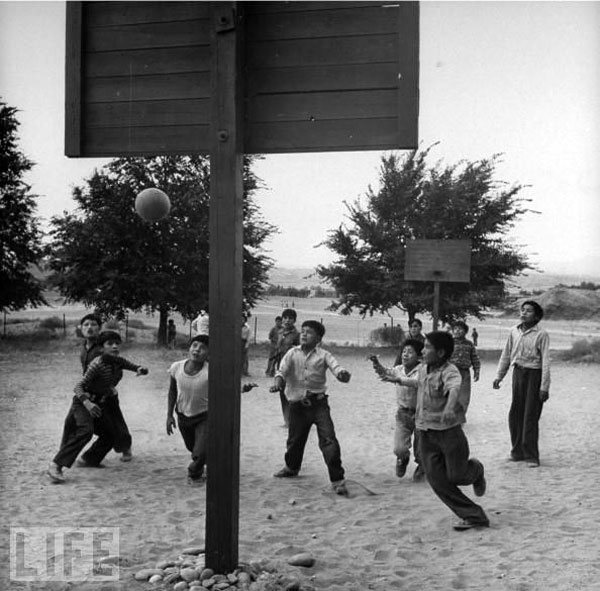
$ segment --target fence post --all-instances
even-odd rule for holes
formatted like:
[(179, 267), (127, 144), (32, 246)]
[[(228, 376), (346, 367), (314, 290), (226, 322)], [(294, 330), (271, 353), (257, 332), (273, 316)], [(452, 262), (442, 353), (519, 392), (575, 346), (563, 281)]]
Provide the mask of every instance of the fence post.
[(66, 337), (66, 315), (67, 314), (63, 313), (63, 336)]
[(254, 320), (254, 343), (256, 346), (257, 340), (257, 318), (255, 315)]

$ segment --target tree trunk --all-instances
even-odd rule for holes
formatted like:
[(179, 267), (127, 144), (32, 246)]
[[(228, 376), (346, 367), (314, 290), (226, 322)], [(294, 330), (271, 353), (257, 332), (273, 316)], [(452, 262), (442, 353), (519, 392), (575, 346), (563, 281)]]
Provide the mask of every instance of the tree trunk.
[(158, 331), (157, 342), (159, 346), (167, 346), (167, 328), (168, 312), (168, 308), (162, 306), (159, 310), (159, 326)]

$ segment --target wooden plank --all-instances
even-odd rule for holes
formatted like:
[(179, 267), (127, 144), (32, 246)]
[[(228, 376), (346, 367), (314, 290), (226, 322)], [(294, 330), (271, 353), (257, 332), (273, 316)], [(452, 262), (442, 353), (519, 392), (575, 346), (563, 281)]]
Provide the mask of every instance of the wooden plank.
[(86, 2), (86, 13), (91, 27), (129, 24), (150, 22), (171, 21), (181, 21), (208, 18), (208, 6), (206, 2), (186, 2), (138, 1), (114, 2)]
[(208, 45), (201, 45), (182, 48), (170, 48), (101, 52), (103, 53), (86, 53), (84, 57), (84, 67), (88, 77), (129, 76), (190, 72), (210, 72), (210, 49)]
[(82, 98), (81, 87), (82, 21), (82, 2), (71, 1), (66, 3), (66, 51), (65, 74), (65, 154), (70, 157), (81, 157), (81, 108)]
[(371, 119), (335, 121), (250, 123), (246, 127), (245, 144), (247, 153), (281, 153), (358, 150), (384, 150), (396, 145), (400, 150), (412, 147), (403, 145), (403, 139), (398, 137), (396, 119)]
[(193, 125), (186, 125), (182, 126), (162, 126), (118, 128), (96, 128), (92, 130), (83, 129), (82, 153), (87, 157), (115, 157), (131, 155), (182, 154), (208, 153), (206, 147), (209, 143), (209, 126)]
[(244, 2), (247, 15), (278, 13), (288, 13), (312, 11), (324, 11), (352, 9), (367, 7), (377, 6), (385, 4), (397, 4), (397, 2), (344, 1), (298, 1), (295, 0), (291, 1), (280, 1)]
[(253, 123), (277, 121), (319, 121), (335, 119), (392, 118), (397, 117), (397, 90), (394, 88), (383, 90), (303, 93), (272, 95), (263, 95), (256, 97), (250, 101), (247, 114), (248, 120)]
[(93, 52), (151, 48), (182, 47), (206, 44), (208, 36), (208, 24), (206, 20), (190, 20), (183, 21), (143, 24), (120, 25), (98, 28), (87, 28), (86, 51)]
[(398, 88), (398, 64), (393, 62), (377, 64), (355, 64), (327, 65), (320, 67), (268, 68), (255, 68), (247, 78), (247, 96), (252, 97), (257, 94), (282, 93), (290, 93), (310, 90), (318, 91), (363, 90), (371, 89)]
[(240, 22), (243, 2), (212, 2), (213, 46), (212, 94), (213, 100), (210, 159), (211, 169), (210, 204), (210, 257), (209, 280), (210, 354), (206, 509), (206, 566), (218, 573), (232, 572), (238, 565), (240, 402), (243, 235), (242, 215), (243, 207), (243, 136), (243, 78), (242, 74), (243, 28)]
[(84, 119), (88, 130), (98, 127), (131, 127), (193, 125), (208, 125), (210, 121), (210, 98), (193, 100), (148, 101), (109, 103), (92, 103), (87, 105), (84, 112)]
[(86, 79), (85, 83), (86, 101), (91, 103), (98, 102), (125, 102), (146, 100), (195, 99), (210, 97), (210, 74), (201, 72), (195, 73), (170, 74), (142, 77), (131, 77)]
[(397, 64), (398, 56), (398, 38), (396, 34), (391, 34), (371, 37), (359, 36), (336, 38), (273, 41), (268, 43), (248, 42), (246, 52), (247, 66), (252, 70), (259, 68), (304, 67), (311, 66), (320, 67), (326, 65), (392, 62)]
[(399, 8), (387, 8), (377, 5), (363, 8), (354, 8), (350, 10), (315, 11), (308, 8), (306, 12), (294, 12), (248, 15), (246, 22), (246, 36), (247, 42), (288, 39), (296, 39), (384, 34), (394, 34), (396, 30), (396, 13)]

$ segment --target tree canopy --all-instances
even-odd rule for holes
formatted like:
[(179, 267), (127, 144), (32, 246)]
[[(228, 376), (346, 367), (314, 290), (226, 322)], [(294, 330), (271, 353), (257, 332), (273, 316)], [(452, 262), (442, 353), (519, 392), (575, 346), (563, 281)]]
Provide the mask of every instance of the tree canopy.
[(41, 233), (38, 220), (35, 216), (37, 196), (30, 192), (31, 187), (22, 178), (35, 165), (17, 148), (18, 138), (17, 133), (19, 125), (16, 115), (17, 109), (0, 101), (0, 286), (0, 310), (18, 310), (30, 305), (35, 306), (46, 304), (43, 294), (43, 286), (31, 273), (32, 266), (38, 263), (42, 255)]
[(406, 310), (411, 319), (418, 313), (431, 312), (433, 307), (433, 283), (404, 281), (405, 245), (412, 239), (468, 239), (472, 240), (471, 283), (442, 283), (439, 318), (446, 322), (471, 315), (481, 318), (485, 310), (497, 306), (506, 295), (506, 280), (532, 267), (518, 246), (506, 243), (506, 235), (518, 219), (529, 210), (520, 194), (524, 186), (519, 184), (508, 185), (493, 178), (500, 155), (478, 161), (445, 166), (440, 163), (430, 167), (425, 162), (433, 146), (425, 150), (412, 151), (402, 156), (395, 153), (382, 157), (378, 191), (369, 187), (364, 199), (347, 204), (349, 222), (330, 232), (324, 244), (339, 256), (332, 265), (318, 267), (317, 273), (334, 286), (341, 298), (332, 305), (344, 314), (356, 309), (362, 315), (385, 312), (394, 307)]
[[(52, 282), (68, 300), (82, 302), (107, 315), (123, 316), (126, 310), (159, 312), (159, 342), (164, 342), (168, 312), (175, 311), (189, 319), (208, 306), (209, 240), (209, 196), (210, 172), (208, 159), (201, 156), (158, 156), (152, 158), (132, 157), (113, 160), (99, 171), (95, 171), (83, 187), (76, 187), (72, 193), (77, 205), (76, 211), (52, 218), (52, 242), (48, 249)], [(244, 297), (249, 306), (253, 305), (264, 291), (272, 261), (262, 250), (262, 243), (277, 229), (263, 220), (252, 196), (261, 183), (251, 170), (251, 158), (246, 158), (244, 165)], [(144, 222), (134, 211), (135, 197), (143, 188), (156, 186), (168, 194), (172, 209), (166, 219), (153, 223)]]

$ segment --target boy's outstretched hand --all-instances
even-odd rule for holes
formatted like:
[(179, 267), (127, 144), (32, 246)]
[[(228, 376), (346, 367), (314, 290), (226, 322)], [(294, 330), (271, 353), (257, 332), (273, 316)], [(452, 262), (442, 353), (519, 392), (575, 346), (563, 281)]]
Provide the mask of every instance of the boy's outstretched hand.
[(137, 369), (136, 375), (148, 375), (149, 371), (148, 368), (141, 366)]
[(167, 416), (166, 427), (166, 431), (168, 435), (171, 435), (176, 427), (176, 423), (174, 418), (173, 416), (169, 416), (168, 418)]
[(258, 384), (254, 383), (248, 383), (242, 385), (242, 392), (245, 393), (251, 391), (253, 388), (258, 387)]
[(351, 373), (346, 370), (342, 370), (338, 373), (337, 378), (338, 380), (344, 383), (348, 383), (349, 382), (351, 378)]

